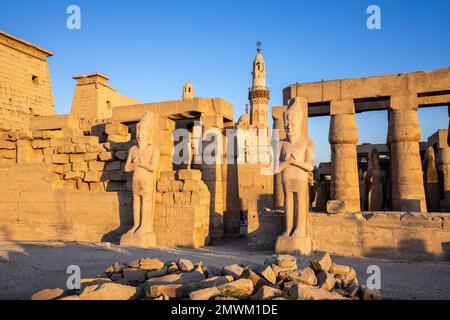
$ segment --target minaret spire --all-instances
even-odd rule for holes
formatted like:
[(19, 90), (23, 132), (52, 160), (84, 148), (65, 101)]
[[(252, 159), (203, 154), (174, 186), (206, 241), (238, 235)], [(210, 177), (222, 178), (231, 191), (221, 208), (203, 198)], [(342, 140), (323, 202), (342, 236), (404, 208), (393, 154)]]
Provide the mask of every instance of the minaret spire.
[(263, 42), (259, 41), (256, 43), (257, 47), (257, 54), (253, 62), (252, 81), (252, 86), (249, 90), (250, 112), (250, 125), (255, 128), (264, 129), (268, 128), (268, 103), (270, 99), (270, 93), (269, 89), (266, 85), (266, 73), (265, 62), (263, 57), (261, 53), (261, 46)]

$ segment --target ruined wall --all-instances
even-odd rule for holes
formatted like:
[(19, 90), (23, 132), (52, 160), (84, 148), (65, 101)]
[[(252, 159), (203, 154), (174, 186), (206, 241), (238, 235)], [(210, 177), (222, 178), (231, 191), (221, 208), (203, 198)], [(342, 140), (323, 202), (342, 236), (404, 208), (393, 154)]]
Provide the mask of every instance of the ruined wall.
[(249, 203), (253, 200), (257, 199), (259, 210), (262, 210), (266, 207), (273, 208), (273, 175), (261, 173), (264, 172), (264, 168), (268, 167), (267, 171), (271, 169), (270, 164), (263, 165), (261, 164), (255, 164), (243, 163), (238, 165), (238, 175), (239, 195), (242, 212), (248, 212), (249, 208)]
[[(450, 259), (448, 254), (450, 239), (450, 214), (446, 213), (439, 214), (396, 212), (368, 212), (361, 215), (311, 213), (311, 227), (315, 250), (324, 251), (336, 254), (349, 256), (415, 260), (433, 260)], [(273, 250), (276, 237), (284, 231), (284, 214), (258, 213), (254, 211), (249, 214), (249, 247), (253, 249), (260, 249)]]
[[(3, 209), (0, 213), (0, 240), (50, 240), (73, 241), (115, 241), (132, 225), (132, 199), (131, 186), (132, 174), (123, 171), (129, 148), (136, 143), (126, 126), (114, 123), (107, 126), (108, 138), (121, 142), (101, 142), (97, 136), (83, 136), (65, 137), (62, 131), (53, 131), (13, 132), (2, 134), (0, 141), (0, 173), (2, 177), (0, 185), (0, 205)], [(167, 171), (159, 172), (156, 197), (155, 230), (158, 245), (198, 247), (204, 246), (209, 241), (209, 207), (210, 195), (206, 186), (201, 180), (201, 171)], [(157, 132), (162, 143), (168, 139), (166, 129)], [(163, 156), (160, 168), (167, 169), (172, 163), (166, 164)]]
[(28, 117), (35, 115), (50, 115), (54, 114), (54, 105), (48, 65), (46, 58), (52, 54), (43, 49), (37, 47), (27, 42), (16, 38), (0, 31), (0, 131), (5, 131), (13, 129), (26, 128), (28, 125)]

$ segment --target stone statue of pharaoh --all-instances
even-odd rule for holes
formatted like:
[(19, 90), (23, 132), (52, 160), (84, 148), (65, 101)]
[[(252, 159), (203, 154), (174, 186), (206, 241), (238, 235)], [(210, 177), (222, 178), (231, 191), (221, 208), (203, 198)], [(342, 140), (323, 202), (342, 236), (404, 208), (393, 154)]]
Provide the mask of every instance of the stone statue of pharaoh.
[(370, 153), (369, 158), (368, 169), (364, 176), (363, 190), (364, 198), (367, 204), (367, 209), (370, 211), (379, 211), (384, 210), (384, 191), (385, 179), (386, 175), (385, 171), (380, 169), (379, 158), (379, 154), (377, 149), (373, 148)]
[(308, 193), (310, 172), (314, 169), (314, 157), (313, 150), (314, 146), (312, 140), (308, 138), (307, 129), (307, 101), (298, 97), (290, 100), (288, 108), (284, 114), (284, 127), (286, 134), (286, 138), (280, 143), (278, 172), (281, 172), (281, 176), (284, 195), (285, 216), (286, 222), (286, 229), (282, 235), (278, 238), (276, 246), (276, 251), (280, 252), (293, 253), (309, 254), (311, 251), (311, 246), (309, 212), (309, 198)]
[(153, 226), (155, 201), (156, 179), (156, 174), (158, 167), (160, 155), (159, 147), (154, 144), (154, 137), (157, 132), (158, 122), (157, 115), (148, 111), (137, 125), (137, 138), (138, 146), (134, 146), (130, 149), (127, 161), (125, 167), (125, 172), (133, 172), (132, 186), (133, 198), (133, 213), (134, 225), (128, 232), (121, 237), (120, 245), (126, 245), (142, 247), (150, 247), (155, 245), (156, 241)]

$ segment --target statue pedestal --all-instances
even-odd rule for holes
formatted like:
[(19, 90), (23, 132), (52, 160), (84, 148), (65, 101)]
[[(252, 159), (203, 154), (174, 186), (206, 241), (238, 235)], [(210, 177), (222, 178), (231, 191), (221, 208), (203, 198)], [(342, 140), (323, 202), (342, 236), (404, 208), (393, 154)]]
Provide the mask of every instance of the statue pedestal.
[(155, 247), (156, 245), (156, 237), (154, 232), (150, 232), (146, 233), (141, 233), (143, 234), (135, 233), (131, 233), (133, 234), (128, 233), (124, 234), (120, 239), (120, 245), (123, 246), (128, 246), (144, 248), (148, 248)]
[(311, 254), (312, 250), (312, 241), (311, 237), (297, 237), (283, 236), (279, 236), (276, 241), (275, 248), (275, 252), (278, 253), (292, 254), (307, 255)]

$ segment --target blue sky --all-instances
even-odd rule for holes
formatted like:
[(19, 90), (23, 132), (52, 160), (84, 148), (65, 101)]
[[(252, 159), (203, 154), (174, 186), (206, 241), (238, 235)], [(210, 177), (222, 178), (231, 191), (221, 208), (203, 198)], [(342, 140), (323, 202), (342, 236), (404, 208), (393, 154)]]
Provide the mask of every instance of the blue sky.
[[(235, 106), (235, 119), (244, 112), (244, 107), (247, 102), (247, 89), (251, 82), (251, 64), (255, 54), (255, 42), (261, 39), (268, 72), (268, 84), (271, 88), (271, 106), (282, 105), (282, 89), (292, 83), (437, 69), (450, 66), (450, 0), (404, 1), (400, 0), (376, 1), (353, 0), (305, 1), (232, 0), (222, 1), (171, 1), (41, 0), (0, 0), (0, 29), (53, 51), (55, 55), (49, 59), (56, 111), (61, 114), (69, 112), (75, 84), (72, 75), (99, 71), (109, 76), (111, 85), (123, 93), (145, 102), (180, 99), (182, 85), (187, 81), (193, 82), (197, 96), (225, 98)], [(359, 142), (383, 143), (386, 137), (387, 123), (385, 112), (357, 114)], [(427, 137), (439, 128), (448, 128), (447, 108), (426, 108), (419, 113), (423, 138)], [(325, 162), (329, 156), (327, 137), (329, 118), (311, 119), (310, 135), (316, 142), (316, 160)], [(366, 29), (367, 8), (371, 3), (381, 7), (382, 30)], [(66, 9), (71, 3), (81, 7), (81, 30), (66, 29)]]

